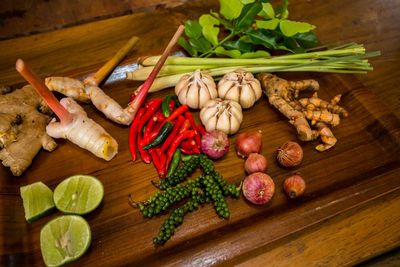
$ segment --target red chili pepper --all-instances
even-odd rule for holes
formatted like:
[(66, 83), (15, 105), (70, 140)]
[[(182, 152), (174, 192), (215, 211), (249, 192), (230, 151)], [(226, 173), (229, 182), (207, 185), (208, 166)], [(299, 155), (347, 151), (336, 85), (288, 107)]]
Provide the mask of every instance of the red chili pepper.
[(156, 119), (154, 120), (157, 122), (163, 122), (165, 119), (164, 114), (163, 116), (162, 110), (160, 110), (152, 117)]
[(201, 135), (202, 137), (206, 132), (205, 128), (201, 125), (199, 125), (198, 124), (197, 129)]
[(180, 146), (182, 148), (190, 150), (192, 149), (192, 147), (196, 146), (196, 143), (193, 138), (188, 138), (188, 139), (182, 142)]
[(147, 136), (149, 143), (158, 135), (158, 130), (160, 129), (156, 130), (149, 134), (148, 138)]
[(171, 144), (168, 149), (167, 154), (167, 158), (166, 162), (165, 169), (168, 170), (170, 162), (172, 158), (175, 151), (183, 140), (194, 137), (196, 134), (197, 133), (193, 130), (188, 130), (190, 131), (187, 131), (177, 135), (177, 136)]
[(148, 163), (152, 162), (151, 161), (151, 157), (148, 152), (149, 151), (143, 150), (144, 143), (143, 145), (142, 134), (140, 130), (137, 137), (138, 139), (137, 145), (138, 143), (138, 149), (139, 151), (143, 162)]
[(162, 145), (160, 149), (161, 154), (162, 153), (166, 151), (174, 139), (177, 135), (180, 127), (180, 125), (179, 121), (177, 121), (174, 126), (174, 127), (167, 138)]
[(181, 106), (173, 111), (173, 112), (167, 119), (166, 117), (166, 121), (171, 121), (175, 119), (180, 115), (184, 113), (188, 110), (188, 106), (187, 105), (183, 105)]
[(189, 155), (195, 154), (199, 154), (197, 153), (196, 153), (193, 151), (189, 149), (186, 149), (181, 147), (179, 148), (181, 152)]
[(185, 117), (183, 115), (179, 115), (181, 116), (178, 116), (178, 120), (182, 125), (185, 121)]
[(149, 149), (149, 152), (160, 177), (165, 177), (165, 172), (162, 167), (160, 159), (158, 155), (154, 149)]
[(133, 162), (134, 160), (135, 162), (137, 158), (136, 151), (136, 144), (137, 136), (138, 126), (140, 119), (144, 112), (145, 111), (144, 108), (140, 108), (135, 118), (130, 127), (129, 136), (129, 146)]
[[(162, 101), (161, 99), (155, 99), (149, 102), (152, 102), (152, 104), (148, 105), (148, 109), (146, 110), (139, 123), (138, 130), (138, 131), (142, 131), (142, 130), (144, 126), (150, 118), (154, 117), (153, 116), (157, 111), (161, 105)], [(147, 104), (146, 105), (147, 107)]]
[(158, 152), (160, 151), (158, 150), (157, 149), (157, 153), (160, 159), (160, 168), (162, 171), (160, 172), (164, 175), (160, 175), (160, 178), (165, 178), (166, 174), (167, 174), (167, 170), (165, 169), (167, 157), (165, 153)]
[(175, 107), (176, 104), (174, 100), (171, 100), (169, 104), (170, 113), (173, 113), (173, 111)]
[(165, 119), (161, 109), (157, 111), (157, 112), (152, 118), (151, 120), (154, 120), (154, 124), (153, 124), (149, 122), (145, 130), (145, 143), (147, 144), (151, 142), (157, 135), (162, 126), (162, 123), (159, 123), (156, 128), (155, 124), (158, 122), (163, 122)]
[(188, 111), (185, 112), (185, 117), (189, 120), (192, 128), (196, 133), (195, 137), (194, 137), (198, 148), (200, 148), (201, 144), (201, 138), (199, 132), (198, 133), (197, 128), (194, 120), (191, 113)]
[(197, 146), (193, 146), (192, 149), (196, 154), (200, 154), (201, 153), (198, 147)]
[(189, 120), (187, 119), (185, 120), (184, 121), (179, 131), (179, 134), (190, 129), (191, 125)]
[(161, 101), (162, 103), (162, 100), (158, 98), (151, 100), (146, 103), (145, 105), (145, 109), (147, 109), (152, 105), (157, 102)]
[(143, 140), (143, 141), (145, 145), (149, 143), (149, 136), (150, 134), (153, 130), (154, 126), (156, 122), (155, 119), (155, 114), (148, 122), (144, 131)]

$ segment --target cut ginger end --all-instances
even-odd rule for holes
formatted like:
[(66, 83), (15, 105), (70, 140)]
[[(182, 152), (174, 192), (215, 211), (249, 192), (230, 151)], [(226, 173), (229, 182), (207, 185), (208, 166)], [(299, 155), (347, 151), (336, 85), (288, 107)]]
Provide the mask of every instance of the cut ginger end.
[(108, 161), (110, 161), (116, 154), (118, 150), (118, 144), (111, 144), (113, 143), (112, 140), (105, 142), (103, 149), (103, 158)]

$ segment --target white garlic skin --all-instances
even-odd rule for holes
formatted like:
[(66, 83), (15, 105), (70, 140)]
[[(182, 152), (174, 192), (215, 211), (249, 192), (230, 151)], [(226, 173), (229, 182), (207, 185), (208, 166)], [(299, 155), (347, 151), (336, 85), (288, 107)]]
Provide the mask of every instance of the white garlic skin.
[(241, 69), (234, 70), (236, 71), (228, 73), (219, 81), (218, 86), (218, 96), (219, 98), (232, 100), (238, 102), (244, 108), (249, 108), (253, 106), (257, 100), (261, 99), (262, 93), (261, 85), (259, 80), (254, 77), (252, 73), (246, 71)]
[(217, 130), (221, 131), (227, 134), (233, 134), (237, 132), (243, 119), (242, 109), (239, 103), (229, 100), (224, 100), (217, 98), (208, 101), (200, 111), (200, 118), (202, 123), (205, 127), (206, 131), (210, 131)]
[(175, 93), (178, 97), (181, 104), (185, 104), (194, 109), (202, 108), (208, 100), (216, 98), (217, 94), (216, 85), (213, 79), (210, 75), (203, 73), (199, 70), (196, 70), (194, 73), (182, 76), (178, 82), (175, 87)]

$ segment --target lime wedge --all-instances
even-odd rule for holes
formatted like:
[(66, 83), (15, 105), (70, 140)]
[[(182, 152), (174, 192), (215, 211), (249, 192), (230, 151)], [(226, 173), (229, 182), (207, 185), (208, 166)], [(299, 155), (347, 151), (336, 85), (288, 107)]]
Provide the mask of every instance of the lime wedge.
[(53, 193), (46, 185), (41, 182), (37, 182), (20, 188), (20, 192), (23, 203), (25, 213), (25, 217), (28, 222), (32, 222), (40, 218), (46, 214), (54, 208)]
[(60, 266), (77, 259), (83, 255), (89, 247), (91, 240), (91, 233), (89, 225), (83, 217), (75, 215), (64, 215), (56, 218), (47, 223), (42, 229), (40, 233), (40, 243), (43, 260), (47, 266)]
[(102, 184), (99, 180), (94, 177), (86, 175), (75, 175), (68, 178), (63, 181), (55, 188), (53, 196), (54, 202), (57, 209), (65, 213), (76, 214), (85, 214), (90, 212), (94, 210), (101, 202), (103, 198), (104, 194), (104, 189)]

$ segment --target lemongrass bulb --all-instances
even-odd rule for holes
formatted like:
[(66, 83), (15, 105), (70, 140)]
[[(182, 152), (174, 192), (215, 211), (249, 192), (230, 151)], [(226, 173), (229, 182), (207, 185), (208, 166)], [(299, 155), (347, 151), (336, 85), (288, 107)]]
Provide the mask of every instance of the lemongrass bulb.
[(216, 98), (217, 94), (216, 85), (213, 79), (210, 75), (203, 73), (199, 70), (196, 70), (194, 73), (182, 76), (178, 82), (175, 87), (175, 92), (181, 104), (187, 104), (191, 108), (195, 109), (203, 107), (208, 100)]

